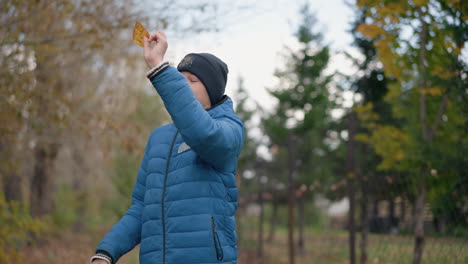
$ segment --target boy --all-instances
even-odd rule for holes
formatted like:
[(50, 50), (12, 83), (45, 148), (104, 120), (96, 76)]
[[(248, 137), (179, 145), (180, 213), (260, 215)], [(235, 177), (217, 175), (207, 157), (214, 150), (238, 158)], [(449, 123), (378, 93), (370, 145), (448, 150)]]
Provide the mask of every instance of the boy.
[[(150, 135), (132, 194), (132, 204), (126, 213), (104, 238), (96, 249), (96, 255), (90, 259), (93, 264), (114, 264), (122, 256), (140, 243), (140, 264), (237, 263), (237, 252), (234, 214), (237, 207), (237, 190), (235, 178), (238, 156), (241, 151), (244, 138), (244, 129), (242, 123), (234, 112), (231, 99), (224, 94), (228, 70), (227, 65), (215, 56), (207, 53), (187, 54), (176, 69), (164, 62), (164, 56), (168, 46), (164, 32), (160, 31), (144, 39), (144, 58), (150, 69), (147, 76), (161, 97), (174, 123), (156, 128)], [(153, 40), (157, 45), (151, 47)]]

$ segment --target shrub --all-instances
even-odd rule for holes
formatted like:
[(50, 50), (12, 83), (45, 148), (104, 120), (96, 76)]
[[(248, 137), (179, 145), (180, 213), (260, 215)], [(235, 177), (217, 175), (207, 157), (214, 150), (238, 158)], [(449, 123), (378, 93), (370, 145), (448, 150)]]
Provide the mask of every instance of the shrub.
[(0, 192), (0, 263), (24, 263), (24, 258), (21, 253), (21, 248), (34, 241), (35, 238), (39, 236), (42, 232), (46, 230), (46, 224), (44, 220), (41, 220), (32, 218), (26, 205), (22, 202), (16, 201), (7, 202), (5, 199), (4, 194)]

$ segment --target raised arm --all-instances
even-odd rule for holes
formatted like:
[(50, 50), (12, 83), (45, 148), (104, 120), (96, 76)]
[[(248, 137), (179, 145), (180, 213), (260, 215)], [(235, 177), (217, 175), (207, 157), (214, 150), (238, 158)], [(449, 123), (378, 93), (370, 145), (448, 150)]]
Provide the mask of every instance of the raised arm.
[(161, 97), (175, 125), (178, 129), (184, 140), (201, 158), (212, 165), (212, 166), (221, 170), (231, 170), (230, 166), (225, 166), (240, 153), (242, 147), (244, 135), (244, 129), (241, 121), (237, 118), (228, 115), (215, 119), (206, 111), (195, 97), (184, 76), (173, 67), (169, 67), (155, 77), (150, 80)]
[[(195, 96), (186, 79), (177, 69), (163, 64), (162, 62), (168, 46), (166, 37), (162, 31), (158, 31), (149, 38), (145, 38), (144, 44), (144, 56), (148, 67), (153, 69), (148, 76), (156, 90), (161, 97), (166, 108), (184, 140), (201, 158), (219, 170), (232, 172), (236, 166), (234, 161), (241, 150), (244, 137), (244, 129), (241, 121), (233, 114), (227, 114), (213, 118), (203, 107)], [(155, 46), (151, 47), (153, 41), (157, 42)], [(155, 71), (158, 74), (151, 74)]]

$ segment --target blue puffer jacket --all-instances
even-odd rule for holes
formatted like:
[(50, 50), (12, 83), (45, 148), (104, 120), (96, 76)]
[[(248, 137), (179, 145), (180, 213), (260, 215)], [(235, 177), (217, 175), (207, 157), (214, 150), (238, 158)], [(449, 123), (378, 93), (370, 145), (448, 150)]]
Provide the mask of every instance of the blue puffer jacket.
[(243, 124), (234, 113), (231, 99), (225, 96), (219, 104), (208, 110), (204, 109), (195, 97), (184, 76), (171, 66), (150, 80), (161, 97), (174, 123), (155, 129), (150, 135), (132, 194), (132, 204), (126, 213), (104, 238), (95, 251), (106, 253), (112, 257), (114, 263), (123, 255), (140, 243), (140, 264), (182, 264), (237, 263), (237, 252), (234, 214), (237, 208), (237, 190), (235, 178), (238, 156), (241, 150), (244, 138)]

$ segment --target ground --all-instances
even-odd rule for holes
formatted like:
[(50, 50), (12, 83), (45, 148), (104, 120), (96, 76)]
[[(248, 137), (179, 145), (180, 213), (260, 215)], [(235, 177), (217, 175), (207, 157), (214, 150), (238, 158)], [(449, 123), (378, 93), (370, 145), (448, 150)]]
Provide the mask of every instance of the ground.
[[(50, 236), (39, 242), (27, 248), (24, 252), (27, 257), (25, 263), (30, 263), (31, 258), (36, 264), (89, 263), (89, 259), (99, 241), (106, 232), (106, 227), (101, 229), (78, 233), (66, 232), (59, 235)], [(312, 231), (307, 234), (305, 243), (306, 247), (302, 255), (297, 254), (296, 264), (342, 264), (349, 263), (347, 259), (348, 252), (347, 241), (347, 235), (345, 231), (322, 232)], [(371, 235), (369, 243), (369, 264), (390, 264), (411, 263), (413, 239), (409, 236)], [(286, 231), (278, 230), (275, 241), (271, 243), (266, 242), (263, 261), (256, 256), (256, 245), (255, 238), (257, 234), (251, 233), (243, 238), (244, 242), (239, 251), (239, 264), (288, 264), (288, 258), (286, 238)], [(427, 238), (423, 264), (455, 264), (468, 263), (468, 241), (463, 239), (445, 238)], [(138, 264), (138, 248), (136, 248), (119, 260), (118, 264)]]

